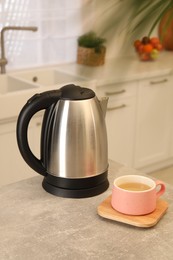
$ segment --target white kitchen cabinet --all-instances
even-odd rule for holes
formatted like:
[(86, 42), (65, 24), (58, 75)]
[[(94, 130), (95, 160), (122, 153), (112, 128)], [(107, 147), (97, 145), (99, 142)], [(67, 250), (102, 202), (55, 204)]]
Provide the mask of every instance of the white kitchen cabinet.
[[(9, 119), (5, 123), (3, 120), (0, 124), (0, 180), (0, 186), (3, 185), (11, 183), (24, 179), (31, 177), (36, 175), (36, 174), (25, 162), (22, 157), (20, 153), (17, 145), (16, 134), (16, 118), (14, 119)], [(32, 120), (29, 126), (29, 142), (31, 149), (35, 155), (39, 158), (40, 140), (40, 133), (42, 117), (40, 116), (35, 116)]]
[[(106, 117), (109, 146), (109, 158), (119, 161), (145, 171), (148, 172), (173, 164), (173, 76), (171, 76), (173, 65), (171, 56), (169, 52), (163, 52), (156, 62), (140, 62), (135, 57), (126, 57), (118, 59), (107, 59), (105, 65), (97, 68), (88, 68), (81, 69), (81, 67), (75, 63), (60, 65), (60, 71), (69, 72), (74, 75), (79, 75), (91, 80), (96, 80), (97, 85), (96, 90), (98, 96), (101, 97), (106, 95), (109, 96), (108, 109)], [(121, 106), (127, 100), (129, 106), (113, 109), (114, 106)], [(120, 92), (115, 95), (114, 92)]]
[(117, 161), (129, 166), (133, 165), (134, 144), (135, 132), (135, 122), (136, 102), (136, 98), (137, 84), (134, 80), (134, 82), (124, 83), (119, 83), (106, 86), (98, 88), (100, 97), (105, 95), (109, 97), (107, 112), (106, 117), (107, 132), (108, 138), (108, 158)]
[(171, 128), (171, 123), (173, 119), (172, 106), (173, 95), (171, 91), (172, 85), (170, 81), (170, 75), (166, 76), (158, 77), (145, 80), (139, 82), (138, 90), (137, 105), (136, 132), (135, 144), (135, 148), (134, 167), (139, 168), (154, 164), (169, 159), (171, 156), (170, 152)]

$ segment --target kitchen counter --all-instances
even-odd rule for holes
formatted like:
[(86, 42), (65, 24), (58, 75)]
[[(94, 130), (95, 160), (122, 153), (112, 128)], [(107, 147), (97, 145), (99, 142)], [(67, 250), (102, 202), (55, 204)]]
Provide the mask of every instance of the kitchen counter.
[[(74, 83), (86, 87), (93, 88), (94, 92), (96, 86), (104, 86), (107, 84), (112, 84), (120, 82), (126, 82), (144, 79), (172, 74), (173, 72), (172, 52), (164, 51), (159, 56), (158, 60), (154, 61), (144, 62), (140, 61), (136, 55), (122, 57), (111, 59), (106, 59), (105, 64), (102, 66), (95, 67), (80, 65), (75, 62), (56, 65), (52, 66), (26, 69), (18, 71), (12, 71), (4, 75), (1, 75), (1, 85), (6, 80), (6, 86), (0, 95), (0, 121), (3, 121), (9, 118), (17, 117), (21, 109), (28, 99), (34, 94), (61, 87), (67, 83)], [(50, 71), (56, 71), (60, 78), (58, 84), (52, 84), (50, 79), (48, 79)], [(46, 82), (46, 85), (37, 82), (33, 82), (31, 79), (38, 74), (38, 78), (41, 78), (41, 82)], [(13, 91), (7, 91), (9, 89), (13, 90), (13, 85), (22, 89), (22, 83), (23, 85), (23, 90)], [(7, 105), (9, 109), (4, 109)], [(10, 86), (7, 86), (9, 82)], [(64, 74), (62, 77), (61, 73)]]
[(71, 74), (72, 75), (84, 77), (91, 80), (96, 80), (97, 86), (101, 86), (106, 84), (110, 84), (129, 81), (146, 79), (148, 78), (161, 76), (168, 75), (173, 73), (173, 63), (172, 61), (173, 57), (173, 53), (169, 51), (163, 51), (159, 56), (157, 60), (153, 61), (140, 61), (136, 55), (122, 57), (114, 59), (106, 59), (104, 65), (95, 67), (80, 65), (76, 63), (72, 63), (62, 64), (56, 67), (60, 70), (59, 71)]
[(116, 259), (148, 259), (167, 260), (173, 258), (173, 187), (167, 184), (167, 190), (163, 197), (170, 204), (167, 212), (156, 226), (149, 228), (139, 228), (105, 219), (101, 217), (97, 214), (97, 207), (105, 198), (111, 194), (113, 180), (118, 176), (126, 174), (136, 174), (140, 172), (126, 167), (114, 162), (110, 161), (109, 174), (110, 187), (107, 191), (98, 196), (82, 199), (70, 199), (57, 197), (50, 194), (43, 190), (41, 183), (43, 178), (41, 176), (35, 177), (2, 187), (0, 191), (0, 260), (6, 260), (10, 259), (15, 260), (29, 260), (80, 259), (96, 259), (103, 260)]

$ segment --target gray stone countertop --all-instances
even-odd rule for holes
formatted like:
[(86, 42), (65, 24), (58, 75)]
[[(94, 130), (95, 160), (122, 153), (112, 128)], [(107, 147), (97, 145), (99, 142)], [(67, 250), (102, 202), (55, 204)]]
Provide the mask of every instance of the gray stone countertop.
[(5, 186), (0, 189), (0, 259), (3, 260), (51, 260), (64, 259), (73, 260), (80, 259), (84, 260), (93, 259), (105, 260), (114, 259), (132, 259), (173, 260), (173, 187), (167, 184), (167, 190), (163, 197), (169, 203), (169, 207), (166, 213), (156, 226), (149, 228), (139, 228), (109, 220), (100, 217), (97, 213), (97, 207), (105, 198), (111, 194), (113, 180), (118, 176), (126, 174), (139, 174), (139, 172), (114, 162), (110, 161), (109, 170), (109, 176), (110, 186), (108, 190), (102, 194), (94, 197), (82, 199), (71, 199), (56, 197), (44, 191), (41, 184), (42, 180), (42, 176), (34, 177), (29, 179)]

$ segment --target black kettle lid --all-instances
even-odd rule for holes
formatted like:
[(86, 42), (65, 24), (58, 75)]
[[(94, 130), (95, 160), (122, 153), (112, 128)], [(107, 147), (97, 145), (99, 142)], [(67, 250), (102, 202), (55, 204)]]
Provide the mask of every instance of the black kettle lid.
[(95, 96), (95, 92), (92, 90), (88, 88), (84, 88), (73, 84), (70, 84), (65, 86), (60, 89), (61, 93), (61, 99), (68, 100), (81, 100), (93, 98)]

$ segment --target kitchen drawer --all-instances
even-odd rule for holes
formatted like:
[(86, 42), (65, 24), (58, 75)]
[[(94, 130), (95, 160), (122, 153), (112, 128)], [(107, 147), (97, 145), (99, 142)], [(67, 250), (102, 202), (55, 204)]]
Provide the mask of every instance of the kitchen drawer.
[(156, 77), (149, 79), (140, 81), (140, 87), (151, 86), (163, 86), (163, 87), (170, 84), (171, 78), (169, 75), (168, 76), (164, 76)]
[(105, 85), (104, 87), (97, 87), (97, 94), (100, 96), (105, 96), (109, 97), (109, 100), (111, 100), (128, 97), (135, 96), (137, 91), (137, 82), (135, 81), (131, 82), (125, 82), (117, 83), (109, 85)]
[(115, 112), (119, 110), (122, 110), (132, 105), (133, 103), (134, 105), (135, 99), (136, 98), (130, 98), (126, 97), (128, 98), (122, 98), (111, 100), (109, 100), (107, 108), (107, 111), (115, 111)]

